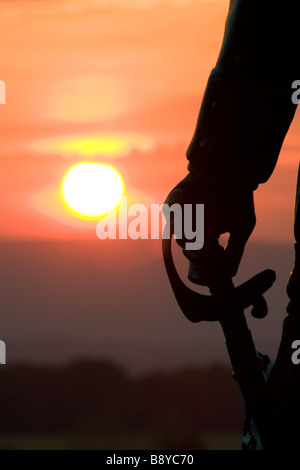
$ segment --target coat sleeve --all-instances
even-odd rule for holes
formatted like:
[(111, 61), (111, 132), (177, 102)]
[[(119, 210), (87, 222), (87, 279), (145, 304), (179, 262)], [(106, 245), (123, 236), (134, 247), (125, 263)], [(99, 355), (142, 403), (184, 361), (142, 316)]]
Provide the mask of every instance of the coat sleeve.
[(225, 35), (218, 60), (210, 75), (203, 99), (194, 135), (187, 151), (190, 172), (197, 174), (205, 174), (207, 178), (215, 181), (224, 188), (247, 187), (253, 191), (259, 184), (267, 181), (273, 172), (284, 140), (296, 111), (296, 106), (292, 101), (292, 83), (300, 77), (300, 30), (297, 24), (297, 16), (295, 9), (300, 10), (296, 3), (289, 0), (232, 0), (225, 28)]

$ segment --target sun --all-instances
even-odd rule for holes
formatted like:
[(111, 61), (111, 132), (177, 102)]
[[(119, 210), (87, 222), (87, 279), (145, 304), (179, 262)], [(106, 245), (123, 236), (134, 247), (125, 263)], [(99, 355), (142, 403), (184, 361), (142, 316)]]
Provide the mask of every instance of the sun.
[(76, 216), (87, 219), (98, 219), (106, 216), (118, 208), (123, 198), (125, 189), (123, 179), (117, 170), (113, 167), (107, 164), (91, 162), (81, 162), (71, 167), (64, 176), (61, 186), (61, 196), (66, 208)]

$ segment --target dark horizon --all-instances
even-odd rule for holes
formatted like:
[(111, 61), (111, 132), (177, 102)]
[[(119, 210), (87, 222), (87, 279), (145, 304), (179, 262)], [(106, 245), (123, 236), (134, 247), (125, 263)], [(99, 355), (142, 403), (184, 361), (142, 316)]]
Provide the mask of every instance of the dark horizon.
[(1, 405), (0, 414), (0, 449), (54, 449), (58, 450), (77, 449), (87, 450), (98, 449), (134, 449), (188, 449), (193, 450), (216, 449), (238, 449), (240, 445), (243, 416), (243, 407), (229, 368), (219, 365), (202, 368), (185, 368), (170, 372), (144, 374), (140, 376), (132, 376), (115, 362), (83, 360), (64, 366), (51, 366), (23, 365), (9, 366), (0, 370)]

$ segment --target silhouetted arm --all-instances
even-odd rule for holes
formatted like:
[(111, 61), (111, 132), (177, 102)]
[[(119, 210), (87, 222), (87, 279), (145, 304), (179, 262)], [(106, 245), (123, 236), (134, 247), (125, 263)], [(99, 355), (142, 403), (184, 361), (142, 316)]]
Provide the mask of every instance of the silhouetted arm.
[[(246, 244), (256, 224), (253, 197), (253, 192), (259, 184), (267, 181), (274, 170), (282, 145), (296, 111), (296, 106), (292, 101), (292, 83), (300, 78), (300, 30), (298, 24), (299, 3), (291, 0), (236, 0), (230, 2), (230, 9), (225, 28), (225, 34), (218, 60), (209, 78), (201, 106), (195, 132), (187, 152), (189, 174), (175, 187), (166, 200), (183, 204), (205, 204), (205, 239), (203, 250), (191, 252), (183, 249), (190, 262), (189, 278), (193, 282), (203, 285), (213, 285), (220, 272), (233, 277), (236, 273)], [(229, 232), (230, 236), (225, 252), (218, 242), (220, 234)], [(177, 241), (184, 249), (185, 241)]]
[[(294, 116), (296, 108), (291, 99), (293, 81), (300, 78), (299, 41), (299, 29), (296, 17), (295, 2), (278, 0), (235, 0), (230, 2), (230, 11), (226, 25), (224, 39), (217, 63), (210, 76), (200, 111), (195, 133), (187, 152), (187, 157), (190, 162), (189, 169), (192, 173), (205, 173), (206, 177), (237, 190), (241, 187), (253, 190), (261, 183), (267, 181), (273, 171), (285, 137)], [(300, 11), (300, 5), (296, 7)]]

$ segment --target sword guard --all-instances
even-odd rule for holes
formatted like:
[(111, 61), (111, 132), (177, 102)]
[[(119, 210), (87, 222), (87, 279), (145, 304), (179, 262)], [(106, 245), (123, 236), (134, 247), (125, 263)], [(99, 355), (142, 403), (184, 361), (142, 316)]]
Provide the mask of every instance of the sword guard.
[(263, 296), (264, 293), (271, 288), (276, 279), (276, 274), (273, 270), (269, 269), (263, 271), (241, 285), (233, 289), (229, 295), (204, 295), (196, 292), (184, 284), (177, 271), (174, 262), (172, 252), (172, 237), (163, 240), (163, 257), (165, 266), (171, 286), (178, 304), (186, 318), (193, 323), (198, 323), (202, 321), (212, 322), (219, 321), (229, 308), (236, 307), (243, 310), (253, 305), (252, 314), (255, 318), (264, 318), (268, 312), (267, 304)]

